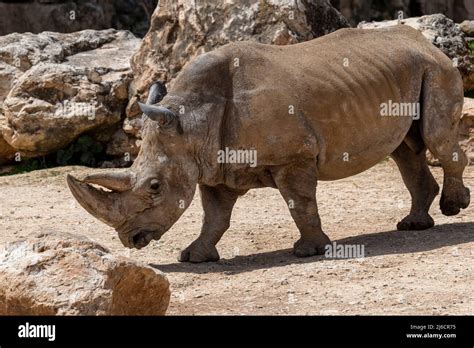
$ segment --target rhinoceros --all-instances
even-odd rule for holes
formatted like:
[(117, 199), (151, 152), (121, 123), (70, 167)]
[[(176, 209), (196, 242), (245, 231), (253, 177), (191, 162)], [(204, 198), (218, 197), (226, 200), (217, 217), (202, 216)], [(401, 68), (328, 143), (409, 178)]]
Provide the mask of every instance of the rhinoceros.
[[(428, 168), (425, 154), (427, 147), (439, 160), (445, 174), (440, 206), (443, 215), (454, 215), (469, 206), (470, 194), (461, 177), (468, 160), (458, 144), (458, 126), (463, 103), (463, 83), (451, 60), (414, 29), (401, 25), (392, 28), (367, 30), (359, 29), (342, 29), (317, 39), (288, 46), (278, 46), (249, 42), (231, 43), (197, 57), (179, 73), (166, 96), (158, 104), (139, 104), (144, 116), (141, 150), (131, 167), (102, 174), (93, 174), (80, 180), (68, 175), (67, 181), (73, 195), (90, 214), (116, 229), (123, 246), (139, 249), (160, 238), (179, 218), (191, 202), (198, 185), (204, 213), (200, 236), (180, 253), (179, 261), (199, 262), (219, 260), (216, 245), (229, 226), (233, 207), (238, 197), (255, 188), (269, 187), (279, 189), (302, 236), (294, 245), (294, 254), (304, 257), (323, 253), (330, 240), (322, 230), (316, 199), (317, 180), (336, 180), (364, 172), (390, 155), (395, 161), (412, 198), (410, 213), (397, 224), (398, 230), (422, 230), (435, 224), (428, 211), (440, 188)], [(249, 157), (238, 154), (256, 153), (256, 160), (249, 163)]]

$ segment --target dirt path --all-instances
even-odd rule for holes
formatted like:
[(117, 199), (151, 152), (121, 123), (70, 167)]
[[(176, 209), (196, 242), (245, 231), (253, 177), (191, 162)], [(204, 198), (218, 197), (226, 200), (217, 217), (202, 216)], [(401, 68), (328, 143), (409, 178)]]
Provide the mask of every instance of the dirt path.
[[(394, 163), (389, 160), (360, 175), (335, 182), (322, 182), (317, 190), (324, 231), (337, 243), (364, 244), (366, 257), (362, 259), (327, 259), (321, 256), (299, 259), (291, 255), (291, 247), (299, 234), (278, 191), (271, 189), (253, 190), (239, 200), (234, 211), (231, 227), (217, 246), (222, 259), (218, 263), (198, 264), (183, 264), (176, 261), (179, 251), (193, 241), (199, 232), (202, 210), (197, 194), (192, 205), (174, 227), (159, 241), (140, 251), (129, 251), (122, 246), (113, 230), (86, 213), (73, 199), (65, 183), (65, 172), (80, 176), (95, 170), (78, 167), (65, 167), (0, 178), (0, 244), (40, 231), (63, 231), (85, 235), (110, 248), (113, 252), (146, 262), (167, 273), (172, 285), (172, 297), (168, 314), (437, 314), (474, 314), (474, 204), (458, 216), (447, 218), (440, 213), (437, 198), (430, 211), (438, 227), (429, 230), (400, 232), (394, 231), (397, 222), (408, 212), (410, 199)], [(466, 185), (474, 192), (474, 167), (469, 167), (465, 174)], [(441, 169), (433, 168), (436, 179), (441, 183)]]

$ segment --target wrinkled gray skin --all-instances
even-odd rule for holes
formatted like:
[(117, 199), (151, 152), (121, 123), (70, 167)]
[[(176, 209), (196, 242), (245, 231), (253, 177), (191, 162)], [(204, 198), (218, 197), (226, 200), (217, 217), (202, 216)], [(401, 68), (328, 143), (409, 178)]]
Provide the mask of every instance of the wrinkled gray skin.
[[(467, 161), (457, 142), (458, 125), (463, 102), (463, 90), (461, 77), (448, 58), (415, 30), (404, 26), (373, 30), (344, 29), (315, 40), (290, 46), (273, 46), (247, 42), (230, 44), (194, 59), (178, 76), (172, 88), (159, 105), (140, 105), (147, 118), (144, 122), (143, 143), (138, 157), (129, 170), (90, 176), (80, 181), (68, 175), (68, 184), (77, 200), (90, 213), (117, 230), (123, 245), (132, 248), (143, 248), (153, 239), (158, 240), (179, 218), (191, 202), (198, 184), (205, 213), (200, 237), (181, 253), (180, 260), (193, 262), (214, 261), (220, 259), (215, 246), (229, 226), (232, 209), (238, 197), (253, 188), (268, 187), (277, 188), (287, 203), (302, 237), (293, 245), (296, 256), (320, 255), (330, 240), (322, 230), (316, 202), (317, 180), (334, 180), (351, 176), (366, 170), (390, 155), (396, 162), (412, 198), (411, 212), (397, 225), (399, 230), (431, 228), (435, 223), (427, 212), (439, 189), (427, 166), (425, 152), (427, 147), (439, 159), (445, 173), (440, 205), (444, 215), (455, 215), (469, 204), (470, 195), (461, 178)], [(421, 102), (421, 118), (415, 121), (410, 117), (381, 117), (380, 105), (389, 102)], [(253, 168), (247, 164), (217, 163), (218, 149), (257, 149), (258, 165)], [(101, 185), (110, 191), (95, 188), (89, 184)]]

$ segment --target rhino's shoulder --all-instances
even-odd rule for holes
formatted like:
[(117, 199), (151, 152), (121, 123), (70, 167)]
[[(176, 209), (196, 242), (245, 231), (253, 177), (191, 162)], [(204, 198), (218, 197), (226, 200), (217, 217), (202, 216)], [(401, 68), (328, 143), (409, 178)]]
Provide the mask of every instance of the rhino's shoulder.
[(258, 43), (251, 41), (240, 41), (238, 42), (232, 42), (211, 51), (201, 54), (190, 61), (187, 65), (183, 75), (209, 75), (220, 76), (220, 78), (224, 78), (226, 74), (231, 74), (235, 67), (239, 67), (242, 62), (242, 67), (246, 66), (245, 62), (249, 60), (254, 61), (258, 61), (265, 57), (277, 53), (279, 46)]

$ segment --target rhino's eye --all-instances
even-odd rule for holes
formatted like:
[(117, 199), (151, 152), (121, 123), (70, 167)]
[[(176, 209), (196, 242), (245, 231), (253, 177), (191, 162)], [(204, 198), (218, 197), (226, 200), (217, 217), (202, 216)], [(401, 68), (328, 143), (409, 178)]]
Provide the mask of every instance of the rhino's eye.
[(156, 192), (158, 192), (160, 188), (160, 184), (158, 180), (156, 179), (152, 179), (150, 182), (150, 186), (149, 186), (151, 191)]

